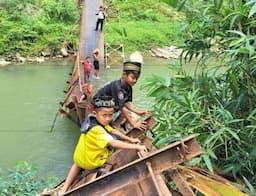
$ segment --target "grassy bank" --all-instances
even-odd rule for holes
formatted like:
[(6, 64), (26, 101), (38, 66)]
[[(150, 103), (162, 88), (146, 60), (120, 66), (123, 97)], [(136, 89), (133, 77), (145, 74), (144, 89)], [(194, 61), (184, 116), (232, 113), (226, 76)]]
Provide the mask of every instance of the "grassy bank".
[[(39, 56), (44, 52), (51, 56), (57, 56), (63, 46), (64, 40), (76, 50), (78, 48), (79, 32), (79, 28), (76, 22), (80, 11), (76, 8), (75, 1), (71, 0), (62, 0), (58, 1), (50, 0), (29, 0), (25, 2), (21, 0), (12, 1), (4, 0), (0, 2), (0, 12), (1, 16), (0, 23), (1, 26), (0, 31), (1, 36), (0, 41), (0, 58), (4, 58), (7, 60), (14, 58), (17, 54), (21, 56)], [(105, 26), (105, 41), (113, 45), (124, 44), (127, 52), (135, 50), (139, 50), (146, 51), (153, 47), (176, 44), (175, 45), (182, 43), (183, 39), (179, 31), (183, 20), (183, 16), (165, 3), (155, 0), (150, 1), (146, 0), (142, 2), (133, 0), (125, 1), (118, 0), (116, 1), (107, 1), (108, 11), (108, 15), (107, 22)], [(118, 10), (119, 14), (112, 13)], [(70, 33), (70, 28), (73, 31)]]
[[(108, 21), (105, 27), (105, 41), (113, 45), (124, 43), (126, 51), (139, 50), (146, 51), (153, 47), (171, 45), (177, 45), (183, 42), (182, 34), (179, 31), (179, 30), (183, 23), (184, 18), (181, 14), (176, 11), (171, 7), (164, 3), (154, 0), (137, 1), (133, 0), (125, 1), (117, 0), (107, 4), (108, 8)], [(119, 14), (115, 13), (118, 9)]]

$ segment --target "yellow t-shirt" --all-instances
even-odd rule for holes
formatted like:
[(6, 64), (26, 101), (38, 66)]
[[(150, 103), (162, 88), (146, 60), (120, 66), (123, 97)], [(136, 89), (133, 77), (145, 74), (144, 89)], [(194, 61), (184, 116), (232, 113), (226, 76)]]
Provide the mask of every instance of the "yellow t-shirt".
[(111, 154), (113, 152), (107, 148), (107, 144), (112, 140), (115, 139), (107, 132), (111, 132), (113, 129), (110, 125), (105, 126), (105, 130), (101, 125), (97, 125), (93, 127), (85, 134), (81, 134), (73, 156), (74, 162), (80, 167), (87, 170), (91, 170), (101, 166), (105, 163), (107, 159)]

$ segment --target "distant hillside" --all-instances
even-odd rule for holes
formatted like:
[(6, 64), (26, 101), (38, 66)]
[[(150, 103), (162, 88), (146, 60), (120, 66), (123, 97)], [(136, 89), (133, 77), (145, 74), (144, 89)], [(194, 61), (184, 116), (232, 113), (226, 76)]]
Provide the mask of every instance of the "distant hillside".
[[(12, 1), (6, 0), (2, 0), (0, 3), (0, 35), (0, 58), (4, 58), (9, 61), (17, 55), (24, 56), (39, 56), (43, 53), (52, 56), (58, 55), (65, 39), (74, 49), (78, 49), (79, 29), (78, 24), (76, 23), (79, 13), (74, 0), (26, 0), (28, 1), (19, 0)], [(127, 51), (138, 49), (146, 51), (151, 48), (158, 46), (169, 45), (173, 44), (177, 45), (183, 41), (182, 35), (179, 32), (184, 17), (167, 4), (154, 0), (150, 0), (138, 1), (134, 0), (124, 1), (119, 0), (111, 1), (107, 0), (112, 4), (107, 3), (108, 9), (108, 17), (105, 26), (105, 41), (111, 44), (115, 44), (124, 43)], [(119, 14), (113, 13), (118, 10)]]
[[(183, 15), (175, 10), (167, 4), (156, 0), (146, 0), (142, 1), (132, 0), (126, 1), (118, 0), (112, 2), (112, 4), (108, 4), (108, 12), (109, 16), (107, 20), (108, 20), (105, 30), (105, 41), (111, 44), (115, 44), (124, 43), (127, 51), (128, 50), (140, 49), (145, 51), (153, 47), (173, 44), (177, 45), (183, 41), (182, 35), (178, 32), (181, 26), (184, 19)], [(120, 12), (117, 15), (117, 9)]]

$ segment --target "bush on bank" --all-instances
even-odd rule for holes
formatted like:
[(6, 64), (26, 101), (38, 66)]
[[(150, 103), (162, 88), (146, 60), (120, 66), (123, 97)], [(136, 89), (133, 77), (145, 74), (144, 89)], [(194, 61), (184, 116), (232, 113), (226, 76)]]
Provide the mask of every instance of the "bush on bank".
[(18, 52), (22, 56), (40, 56), (43, 51), (48, 53), (52, 56), (57, 55), (63, 45), (64, 40), (67, 39), (67, 42), (72, 44), (76, 49), (77, 45), (77, 28), (75, 28), (73, 33), (67, 36), (67, 34), (76, 21), (78, 16), (78, 12), (75, 4), (73, 0), (61, 0), (57, 1), (53, 0), (30, 0), (26, 1), (20, 0), (2, 0), (0, 3), (0, 27), (1, 25), (0, 32), (1, 35), (0, 40), (0, 57), (11, 58), (17, 55)]
[(58, 182), (57, 178), (51, 177), (44, 179), (39, 178), (37, 174), (38, 170), (36, 166), (28, 163), (24, 161), (19, 161), (14, 169), (9, 170), (9, 174), (8, 177), (4, 178), (4, 177), (0, 175), (0, 195), (2, 196), (17, 195), (36, 195), (40, 193), (46, 188), (53, 188), (56, 184)]

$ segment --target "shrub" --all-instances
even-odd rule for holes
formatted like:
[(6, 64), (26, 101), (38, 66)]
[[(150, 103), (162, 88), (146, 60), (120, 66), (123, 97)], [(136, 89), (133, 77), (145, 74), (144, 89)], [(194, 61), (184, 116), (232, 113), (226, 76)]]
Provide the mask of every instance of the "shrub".
[(36, 166), (28, 163), (24, 161), (19, 161), (14, 169), (9, 171), (9, 174), (7, 179), (5, 180), (0, 174), (0, 195), (7, 195), (5, 196), (14, 195), (35, 195), (41, 192), (46, 188), (51, 188), (57, 183), (57, 179), (52, 177), (45, 179), (40, 179), (37, 175), (38, 170)]

